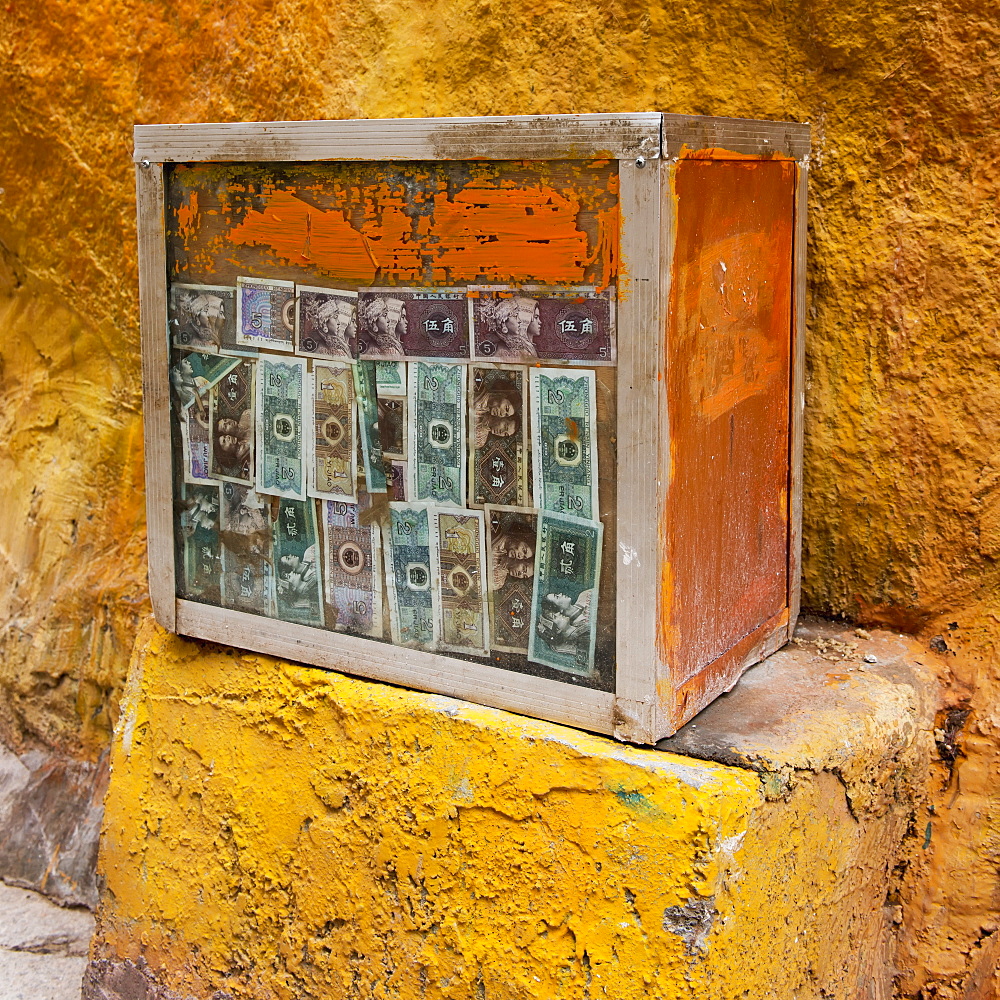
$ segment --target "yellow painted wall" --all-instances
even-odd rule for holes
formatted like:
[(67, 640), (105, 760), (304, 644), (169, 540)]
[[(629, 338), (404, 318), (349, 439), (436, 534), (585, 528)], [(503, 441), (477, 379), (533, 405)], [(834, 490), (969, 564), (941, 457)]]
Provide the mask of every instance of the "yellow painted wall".
[(913, 950), (908, 989), (937, 981), (944, 997), (983, 953), (983, 934), (1000, 920), (995, 884), (1000, 861), (1000, 675), (1000, 490), (996, 235), (998, 133), (995, 124), (1000, 25), (991, 2), (866, 0), (664, 2), (455, 0), (391, 2), (93, 0), (92, 4), (13, 0), (0, 8), (0, 361), (5, 392), (0, 417), (0, 555), (0, 739), (13, 746), (52, 745), (93, 757), (108, 740), (134, 632), (145, 605), (139, 387), (130, 134), (133, 121), (554, 112), (646, 109), (810, 120), (814, 124), (805, 485), (805, 604), (942, 636), (951, 652), (950, 703), (973, 708), (958, 739), (965, 756), (935, 777), (938, 806), (929, 846), (911, 866), (905, 903)]
[[(104, 889), (93, 959), (145, 963), (146, 976), (182, 997), (293, 1000), (306, 996), (438, 1000), (596, 999), (721, 1000), (857, 1000), (887, 986), (892, 968), (886, 896), (896, 879), (890, 865), (918, 802), (928, 738), (906, 687), (871, 681), (871, 713), (860, 736), (856, 720), (830, 711), (812, 739), (790, 737), (785, 772), (770, 775), (632, 747), (543, 722), (179, 639), (150, 623), (140, 635), (113, 754), (101, 860)], [(828, 758), (842, 761), (840, 778), (829, 769)], [(845, 731), (857, 745), (843, 752)]]

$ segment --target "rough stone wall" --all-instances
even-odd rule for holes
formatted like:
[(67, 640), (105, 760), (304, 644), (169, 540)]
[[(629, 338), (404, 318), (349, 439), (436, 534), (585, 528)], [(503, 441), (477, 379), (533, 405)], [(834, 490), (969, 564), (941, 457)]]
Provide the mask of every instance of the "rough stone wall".
[(901, 982), (926, 996), (960, 997), (973, 976), (987, 983), (1000, 912), (995, 886), (1000, 859), (1000, 678), (1000, 461), (997, 456), (1000, 404), (995, 211), (1000, 143), (995, 124), (999, 22), (986, 0), (750, 2), (629, 3), (612, 0), (524, 4), (501, 0), (323, 3), (312, 0), (239, 0), (230, 4), (13, 1), (0, 9), (0, 366), (6, 389), (0, 415), (0, 554), (0, 739), (14, 748), (53, 746), (93, 759), (107, 740), (138, 616), (145, 606), (139, 379), (130, 135), (132, 122), (653, 109), (809, 120), (814, 122), (805, 491), (805, 605), (936, 636), (951, 666), (939, 738), (941, 762), (929, 842), (911, 858), (902, 897), (911, 949)]

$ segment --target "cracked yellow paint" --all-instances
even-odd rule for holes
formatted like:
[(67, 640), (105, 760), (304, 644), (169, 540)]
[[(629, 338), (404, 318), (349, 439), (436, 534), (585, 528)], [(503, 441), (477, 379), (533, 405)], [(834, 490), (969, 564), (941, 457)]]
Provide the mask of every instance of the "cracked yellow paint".
[(176, 638), (149, 623), (139, 636), (114, 747), (100, 863), (105, 883), (95, 958), (147, 964), (147, 975), (184, 997), (210, 997), (216, 989), (241, 1000), (311, 996), (374, 998), (690, 998), (786, 997), (817, 984), (838, 1000), (853, 1000), (857, 984), (878, 963), (853, 944), (878, 942), (888, 875), (864, 863), (890, 854), (905, 828), (905, 816), (883, 806), (859, 827), (837, 777), (807, 770), (774, 802), (754, 771), (620, 745), (610, 740), (436, 696), (411, 692)]

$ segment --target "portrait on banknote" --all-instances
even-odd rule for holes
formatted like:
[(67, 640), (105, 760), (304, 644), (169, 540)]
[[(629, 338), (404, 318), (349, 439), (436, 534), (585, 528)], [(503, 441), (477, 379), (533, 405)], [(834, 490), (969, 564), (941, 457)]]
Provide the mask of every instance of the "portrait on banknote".
[(295, 290), (295, 330), (297, 355), (336, 360), (353, 360), (356, 354), (357, 330), (356, 322), (357, 292), (299, 285)]
[(168, 323), (172, 345), (188, 350), (217, 354), (226, 346), (236, 346), (236, 291), (234, 287), (172, 283), (169, 288), (168, 301)]
[(598, 290), (592, 287), (560, 288), (482, 286), (470, 291), (474, 359), (529, 363), (536, 359), (549, 363), (603, 366), (616, 364), (615, 299), (612, 289)]
[(367, 360), (404, 358), (423, 359), (469, 359), (470, 353), (467, 295), (464, 288), (416, 288), (394, 287), (361, 289), (358, 294), (358, 356)]

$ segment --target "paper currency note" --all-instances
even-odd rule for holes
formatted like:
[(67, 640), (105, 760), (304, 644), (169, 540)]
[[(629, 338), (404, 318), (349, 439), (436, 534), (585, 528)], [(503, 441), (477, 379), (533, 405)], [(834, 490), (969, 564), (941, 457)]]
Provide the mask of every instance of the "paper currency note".
[(486, 568), (484, 515), (482, 511), (433, 509), (431, 513), (431, 537), (430, 542), (432, 567), (435, 583), (436, 608), (439, 628), (439, 645), (442, 649), (485, 656), (490, 647), (489, 626), (487, 611), (485, 573)]
[(213, 478), (249, 485), (254, 485), (254, 461), (253, 454), (254, 432), (254, 383), (255, 361), (237, 359), (235, 368), (223, 377), (210, 393), (210, 433), (209, 470)]
[(597, 623), (599, 583), (603, 529), (602, 523), (541, 511), (539, 517), (536, 551), (536, 566), (532, 601), (528, 659), (567, 672), (583, 675), (593, 674)]
[(474, 358), (478, 360), (498, 360), (527, 363), (537, 360), (594, 366), (614, 365), (616, 361), (615, 303), (614, 289), (599, 291), (590, 286), (559, 289), (543, 288), (536, 286), (473, 286), (469, 291), (472, 317)]
[(400, 361), (375, 361), (376, 387), (379, 398), (390, 396), (398, 396), (405, 397), (407, 392), (406, 362)]
[(430, 547), (429, 506), (389, 503), (390, 518), (385, 530), (385, 546), (387, 585), (390, 607), (390, 622), (392, 639), (395, 644), (430, 649), (436, 648), (438, 633), (434, 608)]
[(269, 503), (249, 488), (228, 482), (221, 485), (221, 524), (220, 539), (222, 546), (222, 602), (225, 607), (273, 618), (276, 611), (273, 567), (272, 562), (272, 541)]
[(322, 527), (326, 563), (325, 592), (329, 613), (326, 626), (356, 634), (382, 638), (384, 633), (382, 586), (381, 532), (377, 523), (363, 524), (360, 517), (365, 505), (335, 501), (323, 501), (322, 506)]
[(528, 414), (526, 402), (527, 372), (526, 368), (501, 366), (472, 366), (470, 370), (471, 380), (470, 425), (470, 505), (495, 504), (520, 507), (529, 502), (527, 478), (528, 470)]
[(192, 485), (182, 484), (180, 496), (175, 508), (177, 537), (182, 551), (182, 576), (179, 582), (179, 594), (184, 597), (213, 604), (221, 604), (221, 591), (220, 497), (218, 484)]
[(535, 565), (538, 511), (532, 508), (486, 505), (484, 512), (487, 526), (489, 582), (488, 595), (491, 631), (491, 649), (525, 654), (528, 650)]
[(261, 355), (257, 363), (255, 410), (255, 468), (256, 488), (259, 493), (305, 499), (306, 495), (305, 475), (306, 467), (304, 448), (307, 444), (303, 426), (307, 373), (305, 360), (290, 358), (277, 358)]
[(422, 361), (409, 364), (408, 412), (409, 420), (408, 462), (410, 477), (408, 495), (413, 501), (429, 500), (440, 504), (461, 507), (465, 506), (466, 462), (465, 429), (466, 365)]
[(407, 463), (403, 461), (384, 458), (383, 464), (386, 473), (387, 489), (390, 501), (407, 501), (408, 472)]
[(358, 300), (358, 357), (366, 359), (396, 360), (403, 358), (414, 358), (468, 360), (470, 353), (468, 309), (465, 288), (373, 288), (360, 288)]
[(536, 368), (530, 370), (532, 462), (534, 504), (539, 508), (595, 520), (599, 517), (597, 451), (594, 437), (596, 426), (596, 385), (594, 372)]
[(383, 492), (387, 491), (378, 421), (378, 413), (374, 366), (372, 362), (359, 361), (354, 367), (355, 386), (358, 408), (358, 424), (361, 441), (366, 490), (370, 493)]
[(311, 396), (313, 440), (309, 465), (308, 488), (309, 495), (326, 499), (355, 502), (357, 497), (357, 463), (356, 410), (353, 366), (349, 364), (320, 363), (316, 361), (313, 368), (313, 390)]
[(344, 290), (297, 285), (296, 289), (295, 330), (296, 354), (318, 358), (351, 361), (356, 356), (356, 315), (357, 293)]
[(170, 370), (170, 382), (177, 404), (184, 409), (197, 404), (207, 411), (208, 394), (212, 388), (240, 363), (239, 358), (193, 352), (185, 352), (177, 355)]
[(277, 518), (272, 525), (272, 543), (277, 617), (286, 621), (322, 627), (324, 623), (322, 581), (319, 542), (316, 519), (316, 503), (313, 499), (299, 500), (282, 497), (277, 501)]
[(407, 403), (405, 398), (379, 396), (377, 401), (378, 423), (382, 452), (385, 457), (406, 460), (406, 425)]
[(209, 467), (210, 433), (207, 409), (196, 406), (192, 406), (178, 413), (182, 446), (183, 478), (186, 483), (195, 484), (212, 480)]
[(220, 350), (236, 347), (236, 289), (231, 286), (215, 286), (175, 283), (170, 286), (168, 300), (168, 322), (171, 342), (174, 346), (192, 351), (218, 354)]
[(238, 277), (236, 289), (237, 314), (236, 333), (237, 343), (243, 346), (290, 352), (294, 349), (295, 284), (291, 281)]

